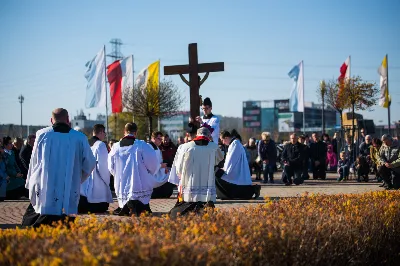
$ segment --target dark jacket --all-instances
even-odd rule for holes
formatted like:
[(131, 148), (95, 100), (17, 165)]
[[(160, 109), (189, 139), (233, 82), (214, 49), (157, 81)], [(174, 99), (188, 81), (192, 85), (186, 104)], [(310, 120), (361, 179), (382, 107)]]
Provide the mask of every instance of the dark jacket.
[(320, 161), (321, 164), (325, 164), (326, 160), (327, 148), (327, 144), (320, 140), (321, 141), (315, 142), (310, 144), (310, 153), (309, 153), (311, 161)]
[(252, 146), (250, 146), (247, 144), (246, 143), (245, 147), (247, 150), (249, 154), (249, 158), (248, 160), (249, 164), (253, 164), (256, 160), (258, 155), (258, 149), (257, 151), (258, 147), (256, 145)]
[(269, 160), (269, 164), (274, 164), (276, 163), (277, 153), (276, 145), (274, 141), (272, 140), (269, 141), (267, 145), (263, 140), (260, 140), (258, 144), (258, 155), (259, 155), (261, 160), (263, 161), (265, 160)]
[(333, 150), (337, 155), (339, 151), (338, 150), (338, 142), (336, 138), (333, 138), (331, 141), (331, 143), (333, 147)]
[(20, 169), (22, 168), (22, 164), (21, 160), (19, 156), (20, 152), (19, 148), (18, 150), (14, 145), (12, 148), (12, 150), (15, 156), (15, 160), (17, 164)]
[(365, 142), (363, 142), (359, 147), (359, 155), (366, 156), (370, 155), (370, 148), (372, 144), (368, 144)]
[(161, 147), (159, 147), (162, 153), (163, 161), (165, 164), (166, 162), (168, 167), (172, 167), (172, 164), (174, 160), (176, 152), (177, 152), (177, 147), (170, 141), (168, 145), (165, 145), (164, 143), (159, 146)]
[(344, 160), (340, 159), (339, 158), (338, 164), (338, 168), (340, 168), (345, 166), (349, 167), (350, 166), (350, 162), (349, 159), (345, 158)]
[(5, 155), (6, 171), (9, 177), (16, 177), (17, 174), (21, 172), (19, 166), (17, 165), (16, 158), (16, 157), (13, 151), (12, 154), (10, 154), (5, 152)]
[(302, 168), (304, 163), (304, 145), (300, 143), (299, 143), (294, 144), (290, 143), (286, 145), (285, 146), (282, 154), (282, 158), (283, 162), (288, 162), (290, 167), (298, 168)]
[(32, 153), (33, 147), (29, 145), (25, 145), (21, 150), (19, 155), (21, 162), (21, 171), (23, 175), (24, 173), (24, 177), (26, 177), (29, 169), (29, 166)]

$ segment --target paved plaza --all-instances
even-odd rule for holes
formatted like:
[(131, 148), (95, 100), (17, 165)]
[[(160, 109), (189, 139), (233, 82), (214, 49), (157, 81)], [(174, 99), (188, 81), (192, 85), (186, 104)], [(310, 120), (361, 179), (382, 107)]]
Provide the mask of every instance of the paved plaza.
[[(290, 197), (295, 197), (306, 193), (304, 192), (326, 194), (353, 193), (361, 193), (371, 191), (383, 190), (376, 181), (370, 175), (370, 182), (357, 183), (355, 180), (351, 180), (343, 182), (336, 182), (336, 174), (329, 173), (326, 180), (306, 180), (304, 184), (297, 186), (293, 185), (288, 187), (283, 184), (278, 178), (281, 174), (279, 171), (276, 175), (276, 180), (274, 184), (262, 184), (261, 196), (257, 199), (251, 200), (224, 200), (226, 201), (217, 200), (216, 204), (216, 208), (232, 208), (264, 203), (264, 197), (275, 199)], [(10, 201), (0, 202), (0, 228), (14, 228), (21, 224), (23, 214), (29, 204), (29, 200), (19, 200), (17, 201)], [(154, 215), (166, 214), (173, 207), (176, 202), (176, 191), (170, 199), (155, 199), (150, 201), (150, 205)], [(114, 210), (119, 205), (115, 201), (110, 206), (109, 210)], [(254, 182), (254, 184), (258, 184), (258, 182)]]

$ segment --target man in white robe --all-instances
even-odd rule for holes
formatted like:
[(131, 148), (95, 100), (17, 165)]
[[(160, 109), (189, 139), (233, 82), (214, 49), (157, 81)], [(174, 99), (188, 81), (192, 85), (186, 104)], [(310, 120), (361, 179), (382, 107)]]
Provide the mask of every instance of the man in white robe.
[(29, 197), (31, 202), (23, 218), (22, 225), (38, 227), (42, 224), (50, 224), (55, 221), (65, 220), (66, 216), (77, 213), (80, 194), (80, 184), (85, 181), (92, 171), (95, 166), (96, 162), (85, 135), (72, 129), (71, 129), (67, 110), (59, 108), (53, 111), (51, 120), (52, 126), (38, 131), (36, 135), (36, 140), (34, 145), (27, 177), (26, 186), (29, 190)]
[(156, 171), (155, 178), (155, 184), (152, 186), (154, 187), (151, 199), (162, 198), (170, 198), (173, 193), (173, 189), (175, 188), (175, 185), (168, 182), (169, 170), (166, 163), (164, 163), (161, 151), (159, 148), (161, 145), (163, 136), (162, 132), (156, 131), (158, 132), (152, 132), (151, 137), (149, 144), (155, 151), (159, 162), (158, 166), (158, 170)]
[(204, 99), (202, 107), (201, 107), (204, 113), (203, 117), (198, 116), (197, 118), (196, 116), (196, 121), (200, 123), (200, 126), (203, 126), (205, 124), (209, 125), (213, 130), (211, 133), (212, 138), (212, 142), (213, 141), (218, 144), (219, 135), (220, 131), (220, 118), (212, 114), (212, 104), (211, 100), (208, 97)]
[[(180, 179), (177, 174), (176, 171), (176, 165), (177, 161), (182, 157), (180, 157), (183, 153), (182, 151), (185, 146), (182, 143), (178, 148), (174, 158), (174, 161), (170, 170), (168, 181), (169, 182), (175, 185), (179, 185)], [(189, 142), (196, 138), (198, 127), (192, 123), (189, 123), (187, 128), (186, 131), (186, 137), (189, 141)]]
[(93, 155), (96, 159), (96, 166), (87, 180), (82, 183), (80, 191), (80, 200), (78, 208), (78, 213), (103, 213), (108, 211), (109, 203), (113, 202), (112, 194), (110, 188), (110, 173), (108, 169), (108, 151), (105, 143), (103, 142), (106, 136), (105, 127), (101, 124), (96, 124), (93, 128), (93, 137), (89, 141)]
[(129, 123), (125, 125), (125, 136), (119, 142), (114, 144), (108, 156), (108, 168), (110, 172), (114, 177), (114, 187), (118, 200), (119, 208), (113, 213), (121, 216), (128, 215), (139, 215), (144, 212), (151, 213), (149, 202), (152, 194), (155, 181), (155, 174), (159, 168), (159, 162), (155, 150), (145, 142), (135, 138), (137, 127), (135, 123)]
[(207, 207), (213, 208), (216, 200), (215, 175), (214, 168), (223, 158), (223, 154), (216, 143), (210, 141), (211, 135), (208, 128), (203, 127), (197, 130), (197, 137), (190, 142), (181, 145), (175, 159), (173, 168), (175, 167), (179, 182), (178, 190), (179, 190), (178, 200), (175, 206), (171, 209), (170, 213), (171, 217), (175, 217), (178, 215), (184, 215), (190, 212), (194, 212), (196, 213)]
[(244, 146), (242, 144), (238, 139), (233, 137), (227, 130), (222, 133), (222, 138), (225, 145), (229, 145), (223, 169), (219, 169), (216, 173), (216, 179), (217, 197), (223, 200), (234, 199), (241, 199), (246, 200), (251, 199), (254, 195), (254, 198), (259, 198), (261, 187), (260, 185), (252, 185), (249, 167)]

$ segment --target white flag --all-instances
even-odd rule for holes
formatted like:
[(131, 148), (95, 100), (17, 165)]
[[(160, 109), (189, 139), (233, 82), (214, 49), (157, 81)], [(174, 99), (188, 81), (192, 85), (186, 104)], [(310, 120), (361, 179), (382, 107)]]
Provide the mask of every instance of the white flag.
[(304, 112), (304, 92), (303, 79), (304, 81), (303, 72), (303, 61), (300, 62), (300, 63), (292, 68), (288, 74), (290, 78), (291, 78), (295, 81), (294, 82), (289, 102), (291, 112)]
[(106, 94), (105, 71), (106, 66), (105, 57), (105, 47), (103, 47), (94, 58), (90, 61), (86, 63), (87, 70), (85, 74), (85, 78), (87, 79), (86, 95), (85, 104), (86, 108), (99, 107), (106, 107)]

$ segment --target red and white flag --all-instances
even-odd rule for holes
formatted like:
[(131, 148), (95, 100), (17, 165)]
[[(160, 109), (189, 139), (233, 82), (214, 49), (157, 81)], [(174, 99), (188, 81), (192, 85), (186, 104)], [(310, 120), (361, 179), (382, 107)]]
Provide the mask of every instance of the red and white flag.
[(123, 104), (122, 99), (125, 92), (133, 88), (133, 56), (129, 56), (121, 60), (118, 60), (107, 66), (107, 77), (110, 84), (110, 93), (111, 97), (112, 113), (119, 113), (123, 111)]
[(345, 80), (350, 78), (350, 55), (341, 66), (340, 69), (340, 75), (338, 79), (338, 80), (340, 84), (339, 94), (341, 94), (342, 93), (344, 88)]

